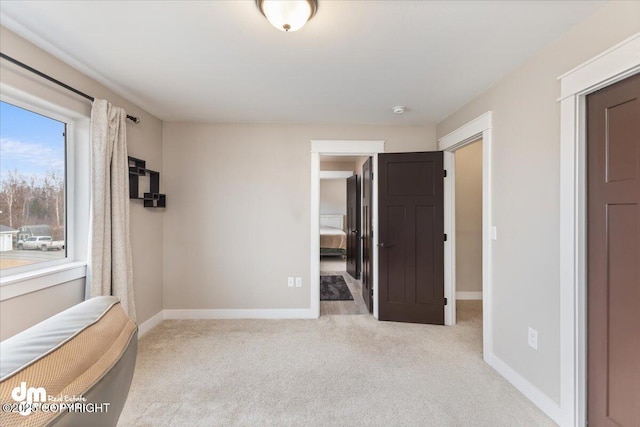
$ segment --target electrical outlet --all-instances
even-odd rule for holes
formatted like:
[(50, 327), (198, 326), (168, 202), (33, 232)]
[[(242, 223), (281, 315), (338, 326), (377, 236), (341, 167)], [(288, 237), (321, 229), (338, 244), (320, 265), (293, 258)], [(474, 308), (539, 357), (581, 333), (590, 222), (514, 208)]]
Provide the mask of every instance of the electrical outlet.
[(298, 287), (302, 287), (302, 278), (300, 277), (296, 277), (295, 282), (295, 286)]
[(528, 345), (532, 348), (536, 350), (538, 349), (538, 332), (530, 327), (528, 329)]
[(294, 285), (294, 277), (288, 277), (288, 282), (287, 280), (288, 286), (289, 287), (293, 287)]

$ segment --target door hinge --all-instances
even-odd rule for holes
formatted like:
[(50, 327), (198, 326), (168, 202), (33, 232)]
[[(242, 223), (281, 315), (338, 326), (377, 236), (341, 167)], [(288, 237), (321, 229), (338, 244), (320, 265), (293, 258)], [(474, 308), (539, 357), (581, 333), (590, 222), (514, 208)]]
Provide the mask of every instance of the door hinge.
[(370, 175), (370, 179), (373, 180), (374, 179), (374, 175), (372, 172)]
[(447, 177), (447, 171), (445, 168), (444, 173), (444, 177)]
[(444, 301), (444, 302), (445, 307), (448, 303), (448, 300), (445, 296)]
[(444, 241), (447, 241), (447, 235), (445, 232), (444, 237)]

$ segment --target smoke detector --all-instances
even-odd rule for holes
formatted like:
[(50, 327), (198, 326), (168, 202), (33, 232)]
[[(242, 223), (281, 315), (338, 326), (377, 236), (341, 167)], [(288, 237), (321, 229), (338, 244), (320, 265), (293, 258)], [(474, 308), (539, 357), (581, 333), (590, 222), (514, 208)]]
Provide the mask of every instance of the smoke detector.
[(402, 114), (405, 112), (406, 108), (405, 106), (396, 106), (392, 108), (394, 114)]

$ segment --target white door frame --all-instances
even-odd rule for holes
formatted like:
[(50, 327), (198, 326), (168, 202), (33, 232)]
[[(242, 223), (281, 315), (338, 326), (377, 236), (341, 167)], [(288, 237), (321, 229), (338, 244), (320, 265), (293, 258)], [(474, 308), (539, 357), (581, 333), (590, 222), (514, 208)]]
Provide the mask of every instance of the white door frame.
[(385, 141), (322, 140), (311, 140), (311, 204), (310, 217), (311, 221), (310, 242), (310, 306), (312, 317), (318, 318), (320, 314), (320, 243), (319, 239), (320, 221), (320, 155), (371, 156), (373, 160), (372, 164), (374, 178), (372, 191), (373, 195), (372, 205), (373, 253), (372, 270), (374, 271), (372, 288), (373, 292), (373, 316), (378, 319), (378, 250), (377, 246), (378, 236), (378, 154), (384, 152)]
[(456, 247), (455, 224), (455, 166), (454, 151), (482, 138), (483, 144), (482, 164), (483, 170), (482, 186), (483, 190), (482, 201), (482, 210), (483, 214), (482, 225), (482, 254), (483, 276), (482, 280), (483, 314), (483, 359), (489, 363), (492, 345), (492, 256), (491, 252), (492, 226), (492, 201), (491, 197), (492, 181), (491, 167), (492, 133), (492, 112), (489, 111), (464, 125), (438, 140), (438, 148), (443, 151), (445, 167), (447, 174), (445, 181), (444, 197), (445, 201), (445, 232), (448, 237), (445, 249), (445, 296), (449, 302), (445, 308), (445, 325), (455, 325), (456, 319), (456, 288), (455, 277), (456, 263), (455, 259)]
[(561, 86), (560, 107), (561, 112), (560, 159), (560, 248), (561, 368), (561, 388), (560, 405), (563, 419), (561, 425), (574, 426), (584, 426), (586, 421), (587, 333), (586, 328), (587, 320), (586, 285), (587, 275), (586, 236), (586, 95), (614, 83), (640, 71), (640, 32), (559, 77)]

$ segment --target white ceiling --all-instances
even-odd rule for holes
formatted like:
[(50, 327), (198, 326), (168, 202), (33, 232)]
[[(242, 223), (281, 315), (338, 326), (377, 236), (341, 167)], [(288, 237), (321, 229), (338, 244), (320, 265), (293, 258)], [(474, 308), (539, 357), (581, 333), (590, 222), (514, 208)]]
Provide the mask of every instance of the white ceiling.
[[(259, 12), (253, 1), (0, 1), (0, 23), (97, 80), (162, 119), (171, 121), (390, 124), (412, 125), (436, 123), (479, 94), (600, 7), (603, 1), (341, 1), (319, 0), (318, 14), (300, 31), (286, 34), (273, 28)], [(408, 111), (401, 117), (390, 112), (394, 105), (407, 105)]]

